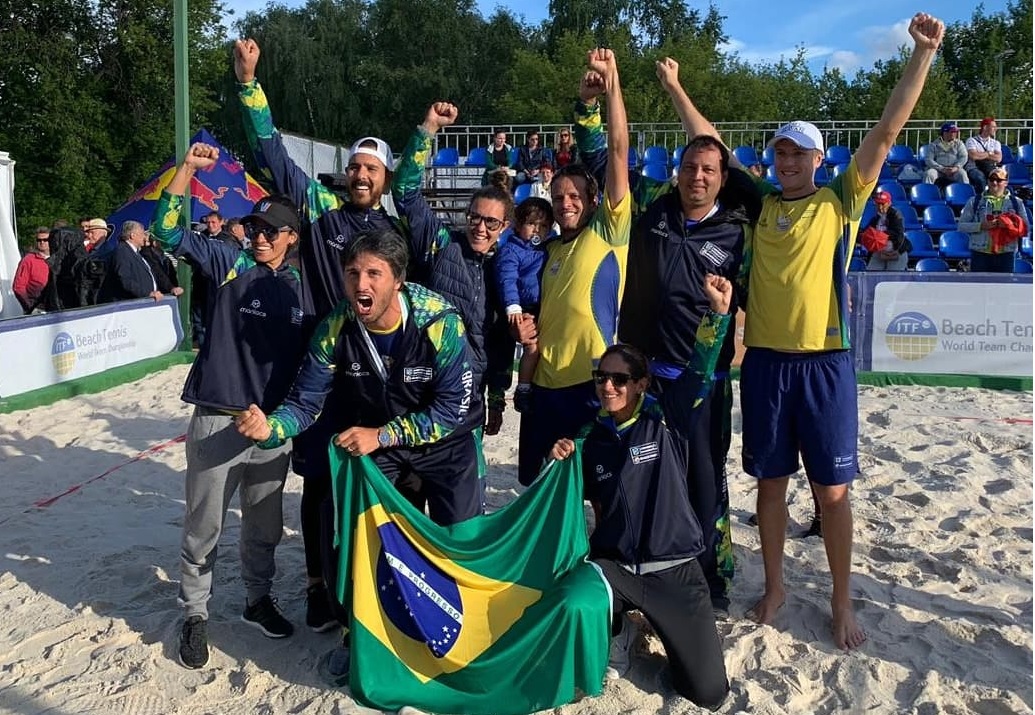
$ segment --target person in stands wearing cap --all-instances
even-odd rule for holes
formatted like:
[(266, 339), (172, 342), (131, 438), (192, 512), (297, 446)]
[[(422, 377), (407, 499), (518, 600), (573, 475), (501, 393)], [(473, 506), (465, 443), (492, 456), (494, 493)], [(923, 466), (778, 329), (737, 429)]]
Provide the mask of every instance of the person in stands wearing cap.
[(114, 243), (106, 241), (113, 230), (103, 218), (93, 218), (81, 222), (81, 226), (84, 236), (84, 245), (87, 251), (92, 253), (96, 256), (106, 255), (116, 250), (117, 246)]
[(959, 137), (959, 130), (956, 122), (946, 122), (941, 126), (940, 137), (926, 146), (924, 182), (937, 184), (942, 187), (952, 183), (969, 183), (968, 175), (964, 168), (968, 160), (968, 154), (964, 143)]
[(299, 238), (300, 217), (289, 199), (269, 196), (258, 202), (243, 220), (253, 246), (244, 250), (181, 228), (181, 214), (185, 209), (183, 196), (195, 172), (215, 166), (220, 150), (200, 142), (192, 146), (156, 205), (153, 236), (176, 257), (190, 257), (201, 272), (217, 286), (209, 334), (190, 370), (181, 399), (196, 406), (187, 431), (185, 517), (180, 559), (181, 575), (179, 600), (186, 614), (179, 638), (178, 659), (186, 668), (202, 668), (209, 659), (207, 625), (217, 548), (232, 495), (238, 491), (241, 511), (240, 553), (242, 576), (247, 592), (242, 620), (272, 638), (289, 637), (294, 626), (284, 618), (270, 593), (275, 570), (274, 554), (283, 530), (282, 495), (290, 459), (290, 445), (264, 451), (237, 431), (234, 416), (255, 404), (271, 410), (286, 397), (305, 351), (302, 291), (299, 272), (284, 260)]
[(786, 597), (783, 575), (783, 554), (788, 516), (785, 498), (790, 477), (799, 469), (799, 454), (822, 507), (823, 539), (833, 583), (831, 603), (833, 643), (842, 650), (859, 646), (866, 638), (853, 613), (850, 589), (853, 531), (849, 488), (857, 472), (858, 409), (855, 369), (848, 339), (848, 303), (846, 274), (860, 217), (888, 152), (916, 104), (945, 32), (942, 21), (919, 12), (908, 25), (915, 47), (876, 125), (866, 134), (845, 171), (822, 188), (814, 184), (814, 173), (824, 160), (823, 138), (815, 125), (797, 120), (781, 127), (769, 144), (775, 149), (775, 170), (783, 191), (764, 183), (761, 216), (746, 244), (742, 275), (748, 288), (744, 344), (748, 347), (741, 369), (741, 400), (743, 420), (743, 464), (745, 471), (758, 479), (757, 512), (765, 576), (765, 593), (750, 612), (762, 624), (772, 624)]
[(1000, 143), (995, 137), (997, 130), (997, 124), (994, 117), (986, 117), (981, 121), (978, 135), (972, 136), (965, 142), (968, 158), (966, 169), (969, 181), (974, 186), (977, 193), (982, 193), (988, 185), (987, 179), (992, 170), (996, 168), (1002, 161), (1002, 148)]
[(1018, 247), (1019, 239), (1030, 231), (1030, 218), (1023, 201), (1009, 192), (1007, 171), (1002, 167), (997, 167), (988, 175), (988, 186), (983, 193), (968, 200), (961, 213), (958, 223), (958, 229), (970, 235), (971, 264), (970, 271), (978, 272), (1012, 273), (1014, 264), (1014, 255)]
[[(352, 145), (346, 170), (346, 201), (308, 175), (291, 160), (274, 125), (267, 99), (255, 76), (261, 49), (253, 39), (235, 42), (234, 65), (246, 135), (259, 166), (278, 191), (290, 197), (301, 209), (303, 225), (302, 239), (299, 245), (299, 261), (303, 284), (303, 300), (307, 315), (306, 340), (318, 323), (346, 297), (341, 258), (347, 246), (359, 233), (377, 229), (394, 230), (406, 237), (403, 222), (388, 214), (381, 202), (382, 194), (389, 193), (394, 165), (391, 149), (386, 142), (374, 137), (361, 138)], [(314, 426), (294, 441), (293, 470), (304, 478), (301, 514), (308, 586), (307, 626), (316, 631), (328, 631), (336, 624), (329, 606), (321, 570), (320, 505), (330, 494), (330, 470), (327, 446), (333, 432), (329, 415), (318, 420)], [(402, 219), (409, 218), (403, 209)]]
[(904, 233), (904, 220), (900, 211), (892, 206), (891, 195), (885, 191), (877, 191), (874, 195), (873, 199), (877, 212), (863, 229), (872, 228), (887, 235), (887, 242), (882, 249), (871, 253), (867, 266), (867, 271), (903, 271), (907, 269), (910, 244)]

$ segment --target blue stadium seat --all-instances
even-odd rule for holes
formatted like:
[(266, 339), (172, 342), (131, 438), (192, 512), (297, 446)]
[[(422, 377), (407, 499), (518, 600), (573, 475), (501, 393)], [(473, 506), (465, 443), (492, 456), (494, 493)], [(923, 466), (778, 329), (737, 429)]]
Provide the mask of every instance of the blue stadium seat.
[(656, 181), (668, 181), (672, 178), (667, 163), (646, 162), (641, 171), (642, 175)]
[(1033, 268), (1031, 263), (1025, 260), (1019, 258), (1015, 258), (1013, 269), (1013, 273), (1018, 273), (1029, 274), (1033, 273)]
[(832, 177), (836, 177), (840, 175), (846, 171), (848, 167), (848, 161), (843, 163), (839, 163), (833, 166), (831, 172)]
[(768, 167), (774, 164), (775, 158), (775, 153), (773, 147), (767, 146), (763, 151), (761, 158), (760, 156), (762, 165)]
[(679, 145), (673, 150), (672, 155), (672, 166), (678, 166), (681, 162), (682, 157), (686, 147), (685, 145)]
[(849, 272), (865, 272), (867, 264), (863, 258), (859, 257), (853, 257), (850, 262), (849, 267)]
[(910, 230), (905, 232), (905, 236), (909, 241), (912, 247), (909, 252), (910, 258), (914, 259), (933, 258), (938, 256), (938, 251), (933, 244), (930, 234), (923, 230)]
[(949, 272), (950, 270), (948, 264), (943, 260), (939, 258), (924, 258), (916, 263), (915, 270), (919, 272)]
[(514, 191), (514, 201), (515, 205), (519, 204), (531, 195), (532, 183), (524, 183), (517, 186)]
[(1030, 235), (1027, 237), (1023, 237), (1020, 242), (1020, 253), (1028, 258), (1032, 258), (1033, 254), (1033, 241)]
[(1028, 166), (1029, 167), (1033, 167), (1033, 145), (1029, 143), (1028, 144), (1024, 144), (1019, 147), (1018, 156), (1019, 162)]
[(765, 174), (765, 180), (771, 183), (779, 185), (779, 180), (778, 175), (774, 166), (767, 166)]
[(917, 164), (922, 170), (925, 166), (925, 163), (928, 151), (928, 145), (922, 145), (917, 152)]
[(1012, 151), (1008, 145), (1004, 144), (1001, 145), (1002, 157), (1001, 164), (1004, 165), (1015, 163), (1015, 157)]
[(956, 230), (944, 232), (939, 238), (939, 253), (940, 257), (949, 260), (969, 259), (972, 255), (969, 247), (969, 235), (963, 232)]
[(969, 199), (975, 196), (975, 190), (973, 186), (969, 184), (953, 183), (945, 187), (945, 202), (958, 214)]
[(432, 164), (435, 167), (454, 167), (459, 166), (459, 157), (458, 150), (454, 147), (444, 147), (438, 150), (433, 159)]
[(898, 210), (903, 215), (903, 226), (905, 231), (923, 229), (924, 227), (921, 223), (920, 219), (914, 207), (906, 201), (894, 202), (891, 205)]
[(814, 172), (814, 182), (818, 188), (829, 183), (832, 177), (830, 175), (826, 166), (821, 164)]
[(897, 181), (897, 172), (888, 162), (884, 162), (881, 167), (878, 178), (878, 181), (882, 182), (891, 181)]
[(488, 165), (489, 159), (489, 155), (488, 150), (484, 147), (476, 147), (471, 149), (465, 160), (464, 165), (474, 167), (484, 167)]
[(903, 165), (909, 163), (916, 164), (916, 157), (914, 152), (911, 147), (905, 145), (897, 144), (891, 147), (886, 161), (894, 167), (899, 168)]
[(957, 227), (956, 217), (951, 208), (946, 205), (932, 205), (926, 207), (923, 211), (923, 228), (930, 232), (936, 232), (955, 231)]
[(638, 167), (640, 164), (640, 159), (636, 148), (630, 145), (629, 150), (628, 161), (628, 165), (630, 169)]
[(516, 146), (511, 149), (509, 156), (509, 167), (514, 167), (517, 165), (519, 154), (520, 148)]
[(741, 145), (735, 148), (732, 153), (744, 167), (749, 167), (755, 164), (760, 164), (761, 162), (754, 148), (754, 147)]
[(909, 163), (901, 166), (898, 170), (897, 180), (905, 186), (910, 186), (915, 185), (921, 182), (923, 178), (923, 173), (918, 164), (914, 163)]
[(647, 147), (643, 155), (642, 160), (643, 164), (661, 164), (668, 165), (669, 155), (667, 148), (663, 146), (653, 145)]
[(828, 146), (825, 155), (825, 163), (832, 166), (843, 163), (847, 164), (851, 159), (851, 152), (847, 147), (839, 145)]
[(919, 183), (911, 187), (910, 192), (910, 201), (913, 205), (921, 210), (927, 206), (945, 203), (941, 190), (936, 184)]
[(909, 199), (903, 186), (898, 181), (892, 181), (890, 182), (882, 182), (878, 184), (875, 190), (878, 191), (884, 191), (889, 194), (893, 202), (904, 201), (908, 201)]
[(1032, 167), (1019, 162), (1009, 164), (1005, 164), (1008, 176), (1008, 182), (1009, 186), (1024, 186), (1032, 183)]

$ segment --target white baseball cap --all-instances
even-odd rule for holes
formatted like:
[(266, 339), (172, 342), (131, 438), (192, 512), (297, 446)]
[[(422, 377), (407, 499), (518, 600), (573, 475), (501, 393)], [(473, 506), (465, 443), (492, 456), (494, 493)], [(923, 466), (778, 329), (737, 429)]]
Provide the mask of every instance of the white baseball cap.
[(824, 143), (821, 133), (814, 124), (802, 121), (792, 121), (780, 127), (772, 139), (768, 142), (767, 146), (773, 146), (783, 138), (791, 141), (798, 146), (805, 149), (812, 149), (824, 152)]
[[(380, 160), (385, 167), (387, 171), (394, 171), (394, 163), (392, 151), (386, 142), (376, 137), (365, 137), (356, 141), (352, 146), (349, 153), (349, 158), (356, 154), (365, 154), (373, 156)], [(366, 144), (371, 146), (363, 146)]]

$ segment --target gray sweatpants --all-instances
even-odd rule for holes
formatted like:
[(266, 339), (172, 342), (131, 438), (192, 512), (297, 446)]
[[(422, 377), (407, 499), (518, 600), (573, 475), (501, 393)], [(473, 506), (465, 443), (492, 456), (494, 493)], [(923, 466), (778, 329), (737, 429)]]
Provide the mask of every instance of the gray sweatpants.
[(202, 407), (196, 407), (187, 432), (186, 510), (181, 551), (181, 579), (179, 602), (186, 610), (186, 616), (199, 615), (208, 619), (207, 603), (212, 593), (212, 571), (217, 557), (218, 543), (232, 496), (238, 489), (242, 514), (239, 544), (242, 577), (246, 586), (248, 603), (253, 603), (269, 593), (275, 572), (274, 552), (282, 536), (282, 493), (289, 463), (290, 443), (273, 450), (261, 450), (251, 441), (238, 433), (232, 416)]

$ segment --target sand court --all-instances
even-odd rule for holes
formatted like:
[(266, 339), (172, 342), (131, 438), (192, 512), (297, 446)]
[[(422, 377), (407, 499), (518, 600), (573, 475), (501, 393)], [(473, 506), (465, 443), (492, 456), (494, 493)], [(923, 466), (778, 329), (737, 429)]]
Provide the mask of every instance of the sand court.
[[(728, 464), (737, 570), (730, 617), (719, 625), (733, 690), (723, 713), (978, 713), (985, 715), (1032, 712), (1032, 393), (980, 389), (860, 386), (860, 477), (852, 491), (856, 519), (853, 588), (858, 617), (869, 639), (856, 653), (836, 651), (829, 636), (829, 578), (821, 539), (788, 539), (785, 558), (788, 598), (773, 627), (755, 625), (743, 616), (762, 590), (763, 578), (757, 531), (746, 522), (754, 511), (754, 481), (739, 468), (739, 407), (735, 407), (733, 444)], [(211, 663), (201, 671), (187, 671), (174, 659), (182, 614), (177, 605), (179, 539), (183, 516), (184, 435), (192, 409), (178, 399), (189, 366), (177, 366), (131, 384), (0, 417), (0, 713), (74, 715), (85, 713), (364, 713), (345, 692), (326, 688), (316, 674), (316, 661), (336, 641), (333, 634), (313, 634), (304, 627), (304, 556), (298, 516), (302, 480), (290, 474), (285, 494), (285, 526), (273, 595), (297, 629), (293, 638), (273, 642), (239, 621), (244, 599), (238, 564), (239, 511), (228, 515), (210, 608)], [(607, 686), (603, 696), (563, 706), (558, 714), (701, 712), (673, 692), (656, 642), (646, 638), (627, 677)], [(487, 439), (490, 505), (499, 506), (517, 496), (517, 415), (508, 410), (501, 435)], [(803, 531), (811, 518), (811, 497), (802, 476), (789, 489), (792, 534)]]

